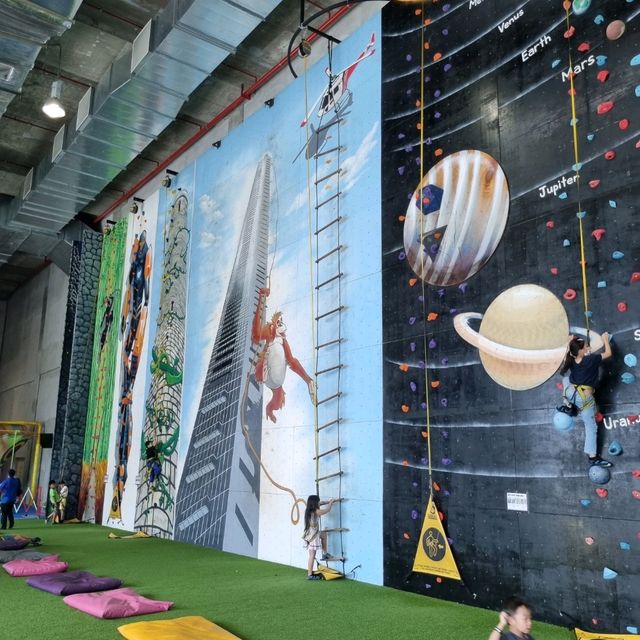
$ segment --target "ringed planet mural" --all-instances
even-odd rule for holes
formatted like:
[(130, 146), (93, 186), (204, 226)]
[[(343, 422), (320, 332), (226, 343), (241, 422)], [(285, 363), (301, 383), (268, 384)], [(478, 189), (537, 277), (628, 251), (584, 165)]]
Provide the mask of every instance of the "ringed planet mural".
[[(458, 334), (468, 342), (478, 348), (483, 367), (490, 377), (501, 386), (514, 390), (527, 390), (542, 384), (554, 374), (563, 361), (568, 343), (569, 325), (566, 313), (562, 304), (556, 296), (540, 285), (524, 284), (507, 289), (497, 296), (489, 306), (484, 315), (477, 313), (460, 313), (454, 319), (454, 326)], [(473, 330), (470, 325), (471, 319), (482, 320), (479, 331)]]
[(435, 286), (457, 285), (476, 274), (492, 256), (502, 237), (507, 221), (510, 197), (506, 176), (497, 161), (486, 153), (476, 150), (463, 150), (446, 157), (429, 170), (415, 191), (407, 210), (404, 227), (404, 246), (409, 264), (418, 277)]

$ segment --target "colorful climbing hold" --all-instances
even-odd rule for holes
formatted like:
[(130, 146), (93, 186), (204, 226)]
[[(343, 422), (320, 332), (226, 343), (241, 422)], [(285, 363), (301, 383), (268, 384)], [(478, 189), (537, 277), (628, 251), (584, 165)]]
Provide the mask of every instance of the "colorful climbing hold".
[(636, 54), (630, 61), (630, 65), (632, 66), (636, 66), (640, 65), (640, 54)]
[(611, 580), (616, 578), (618, 574), (617, 572), (607, 567), (604, 567), (603, 572), (603, 579), (607, 580)]
[(624, 356), (624, 364), (630, 367), (635, 367), (637, 364), (637, 357), (633, 354), (629, 353)]
[(558, 275), (558, 268), (556, 267), (551, 267), (550, 270), (551, 274), (555, 276), (556, 275)]
[(608, 150), (604, 155), (605, 160), (610, 161), (616, 158), (616, 152), (613, 150)]
[(590, 50), (590, 44), (587, 42), (583, 42), (576, 48), (581, 52), (586, 52)]
[(401, 406), (401, 411), (404, 413), (408, 413), (410, 409), (410, 408), (408, 405), (404, 404), (402, 405)]
[(593, 189), (597, 188), (600, 184), (600, 180), (596, 179), (589, 181), (588, 186)]
[(564, 239), (563, 242), (563, 247), (568, 247), (572, 244), (571, 243), (568, 239)]
[(624, 130), (628, 129), (630, 123), (628, 119), (626, 118), (622, 118), (618, 123), (618, 125), (619, 129)]
[(601, 82), (603, 83), (607, 81), (610, 75), (610, 71), (602, 69), (604, 70), (599, 71), (597, 75), (597, 79)]
[(619, 544), (621, 550), (627, 551), (631, 549), (631, 545), (627, 542), (625, 541), (621, 541)]
[(417, 283), (417, 278), (410, 278), (409, 281), (409, 286), (412, 287)]
[(579, 219), (584, 219), (584, 218), (586, 215), (586, 211), (580, 211), (576, 212), (576, 217)]
[(590, 133), (586, 135), (588, 141), (591, 142), (595, 139), (595, 134), (591, 133)]
[[(598, 496), (599, 497), (603, 499), (608, 497), (608, 490), (604, 488), (600, 487), (597, 487), (595, 491)], [(594, 468), (596, 467), (591, 467)]]
[(564, 299), (569, 300), (567, 301), (574, 300), (577, 296), (577, 292), (573, 289), (567, 289), (564, 293), (563, 295)]
[(437, 320), (439, 316), (439, 314), (435, 312), (430, 312), (427, 316), (427, 321), (431, 322)]
[(621, 381), (625, 384), (631, 384), (635, 382), (635, 376), (629, 372), (625, 372), (621, 374)]
[(632, 283), (636, 283), (640, 282), (640, 272), (633, 272), (631, 276), (630, 281)]
[(632, 496), (636, 499), (640, 499), (640, 491), (638, 490), (633, 490), (632, 492)]
[(405, 363), (403, 363), (399, 365), (399, 369), (404, 372), (407, 372), (409, 369), (409, 365)]
[(564, 33), (564, 38), (566, 39), (570, 39), (575, 33), (575, 28), (572, 24)]
[(597, 14), (594, 19), (594, 23), (598, 25), (603, 23), (604, 22), (604, 18), (601, 14)]
[(605, 65), (607, 62), (607, 56), (603, 55), (598, 55), (600, 56), (596, 56), (596, 64), (601, 67)]
[(581, 506), (585, 508), (590, 506), (591, 502), (591, 500), (587, 499), (581, 499), (580, 502)]
[(608, 203), (611, 208), (617, 208), (617, 202), (614, 200), (609, 200)]
[(599, 104), (598, 105), (596, 110), (598, 115), (603, 115), (607, 113), (612, 110), (614, 106), (614, 102), (612, 101), (606, 101)]
[(439, 387), (440, 385), (440, 381), (436, 380), (435, 380), (430, 383), (431, 388), (435, 389)]
[(585, 543), (589, 545), (593, 545), (595, 541), (593, 537), (589, 536), (584, 538), (585, 542)]
[(552, 220), (548, 220), (545, 224), (548, 229), (553, 229), (555, 225), (554, 221)]
[(576, 15), (581, 15), (585, 13), (589, 8), (592, 0), (573, 0), (573, 10)]
[(613, 456), (617, 456), (622, 454), (623, 450), (621, 445), (619, 441), (617, 440), (613, 440), (609, 445), (608, 450), (609, 454)]
[(605, 234), (606, 234), (606, 230), (603, 228), (598, 228), (593, 230), (591, 234), (596, 240), (596, 241), (600, 241)]
[(616, 40), (620, 38), (625, 32), (626, 28), (624, 21), (620, 20), (613, 20), (606, 28), (606, 37), (610, 40)]
[(627, 303), (622, 301), (617, 304), (617, 308), (619, 312), (626, 312), (628, 309)]
[(619, 260), (623, 258), (625, 254), (622, 252), (618, 250), (617, 250), (612, 253), (612, 258), (615, 260)]
[(597, 286), (598, 289), (606, 288), (607, 284), (606, 281), (602, 280), (600, 281), (598, 281)]

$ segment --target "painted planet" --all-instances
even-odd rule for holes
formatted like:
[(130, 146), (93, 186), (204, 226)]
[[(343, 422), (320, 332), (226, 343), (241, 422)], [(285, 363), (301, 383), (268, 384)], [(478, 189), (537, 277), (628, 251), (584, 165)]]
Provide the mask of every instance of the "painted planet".
[[(490, 304), (484, 315), (477, 313), (460, 313), (454, 319), (454, 327), (460, 336), (479, 350), (482, 364), (488, 375), (498, 384), (511, 390), (527, 390), (540, 385), (553, 376), (563, 361), (567, 350), (569, 327), (567, 316), (561, 302), (553, 293), (538, 285), (524, 284), (505, 290)], [(470, 320), (481, 320), (480, 328), (476, 332), (470, 325)]]
[(415, 191), (407, 210), (404, 226), (404, 247), (408, 262), (416, 275), (430, 284), (437, 286), (448, 286), (460, 284), (478, 272), (492, 256), (502, 237), (507, 221), (510, 198), (506, 176), (497, 161), (486, 153), (475, 150), (465, 150), (453, 154), (443, 159), (431, 168)]
[(624, 21), (620, 20), (615, 20), (608, 25), (606, 29), (606, 37), (610, 40), (616, 40), (620, 38), (625, 32), (626, 28)]
[(573, 0), (573, 10), (576, 15), (581, 15), (585, 13), (589, 8), (592, 0)]

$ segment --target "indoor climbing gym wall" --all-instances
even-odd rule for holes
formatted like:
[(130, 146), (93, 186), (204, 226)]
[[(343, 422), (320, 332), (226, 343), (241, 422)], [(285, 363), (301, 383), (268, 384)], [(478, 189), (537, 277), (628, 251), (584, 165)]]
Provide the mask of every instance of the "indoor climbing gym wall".
[[(346, 572), (359, 564), (355, 577), (369, 582), (382, 583), (382, 441), (380, 225), (380, 13), (337, 46), (317, 43), (326, 53), (313, 65), (300, 59), (294, 63), (298, 78), (215, 145), (167, 173), (163, 187), (128, 216), (106, 235), (94, 348), (93, 417), (98, 399), (104, 406), (106, 424), (91, 417), (86, 440), (86, 479), (82, 515), (113, 526), (303, 567), (309, 557), (302, 540), (306, 496), (319, 492), (323, 499), (340, 498), (323, 522), (331, 531), (328, 550), (335, 568)], [(112, 271), (115, 255), (111, 245), (117, 232), (121, 242), (118, 272)], [(105, 493), (100, 510), (95, 486)]]
[(124, 219), (106, 231), (102, 243), (99, 280), (92, 348), (92, 361), (79, 493), (77, 507), (77, 518), (102, 523), (102, 506), (104, 502), (104, 477), (107, 470), (107, 450), (111, 427), (111, 409), (114, 390), (114, 377), (116, 372), (117, 328), (119, 324), (121, 289), (128, 221)]
[[(636, 1), (468, 0), (414, 5), (391, 3), (382, 12), (382, 160), (384, 467), (384, 582), (391, 587), (497, 609), (505, 597), (516, 592), (532, 602), (536, 618), (600, 630), (636, 633), (640, 566), (640, 497), (638, 356), (640, 351), (640, 260), (637, 212), (640, 159), (640, 4)], [(600, 333), (611, 333), (613, 356), (604, 362), (597, 394), (600, 453), (613, 467), (590, 467), (585, 456), (583, 420), (554, 421), (555, 407), (562, 404), (561, 366), (570, 335), (590, 338), (593, 350), (602, 347)]]

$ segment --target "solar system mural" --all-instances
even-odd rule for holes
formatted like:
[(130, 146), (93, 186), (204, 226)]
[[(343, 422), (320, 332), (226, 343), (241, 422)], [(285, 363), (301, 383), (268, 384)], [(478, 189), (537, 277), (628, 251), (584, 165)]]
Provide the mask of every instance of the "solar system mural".
[[(532, 602), (537, 618), (569, 625), (576, 619), (584, 629), (634, 633), (638, 625), (640, 473), (638, 467), (640, 416), (638, 383), (640, 254), (637, 216), (640, 158), (640, 4), (633, 0), (566, 2), (555, 0), (468, 0), (417, 4), (389, 3), (382, 12), (382, 249), (383, 255), (384, 583), (392, 587), (496, 609), (507, 596), (517, 592)], [(600, 454), (614, 463), (607, 484), (592, 483), (582, 445), (584, 430), (579, 418), (567, 433), (554, 429), (552, 418), (562, 394), (561, 365), (570, 335), (590, 336), (594, 350), (602, 344), (596, 337), (607, 330), (613, 335), (613, 357), (604, 363), (597, 393)], [(462, 581), (411, 572), (430, 494), (435, 500)]]

